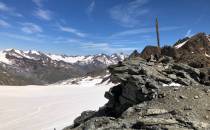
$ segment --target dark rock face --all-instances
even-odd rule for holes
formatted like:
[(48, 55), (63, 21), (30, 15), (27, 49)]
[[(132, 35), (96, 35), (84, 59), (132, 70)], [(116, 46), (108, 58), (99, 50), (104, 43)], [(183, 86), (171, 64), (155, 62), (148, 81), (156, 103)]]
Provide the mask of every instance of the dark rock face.
[(166, 56), (167, 56), (175, 58), (177, 57), (177, 52), (175, 48), (170, 46), (165, 46), (161, 48), (161, 55)]
[[(132, 129), (149, 130), (195, 130), (210, 129), (210, 118), (209, 120), (210, 113), (208, 112), (210, 101), (209, 93), (210, 87), (205, 85), (205, 74), (198, 69), (193, 68), (185, 64), (174, 63), (171, 58), (166, 57), (166, 58), (154, 63), (144, 61), (140, 58), (128, 59), (116, 65), (113, 65), (109, 67), (111, 74), (111, 80), (114, 82), (119, 84), (115, 86), (105, 93), (105, 97), (109, 100), (107, 104), (98, 111), (91, 114), (83, 114), (76, 120), (74, 125), (66, 128), (63, 130), (77, 130), (92, 129), (96, 130), (117, 129), (123, 129), (128, 130)], [(168, 59), (167, 62), (160, 62), (166, 60), (164, 59)]]
[(130, 55), (128, 58), (132, 58), (139, 57), (142, 55), (136, 50), (134, 50)]
[(160, 58), (161, 52), (160, 48), (159, 48), (155, 46), (146, 46), (142, 52), (141, 53), (141, 57), (144, 59), (150, 59), (151, 58), (151, 54), (152, 55), (158, 58), (159, 56)]
[(115, 111), (114, 113), (118, 115), (126, 109), (126, 105), (128, 107), (141, 102), (155, 99), (159, 96), (159, 91), (164, 85), (174, 83), (172, 84), (177, 84), (187, 86), (189, 86), (202, 83), (201, 82), (201, 72), (197, 69), (191, 67), (184, 64), (170, 63), (163, 65), (165, 64), (158, 64), (150, 66), (147, 62), (143, 62), (138, 60), (129, 60), (120, 65), (110, 66), (109, 69), (111, 73), (111, 79), (114, 79), (114, 82), (118, 82), (121, 83), (117, 86), (113, 88), (108, 92), (104, 96), (109, 99), (107, 106), (111, 107), (111, 109)]

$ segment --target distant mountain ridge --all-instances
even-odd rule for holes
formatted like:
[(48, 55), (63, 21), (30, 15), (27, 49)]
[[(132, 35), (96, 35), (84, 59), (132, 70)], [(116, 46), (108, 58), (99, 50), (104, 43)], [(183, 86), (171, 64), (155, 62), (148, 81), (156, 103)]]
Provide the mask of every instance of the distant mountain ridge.
[[(83, 56), (75, 56), (59, 55), (43, 53), (44, 52), (29, 50), (31, 51), (25, 51), (14, 49), (9, 49), (0, 51), (0, 73), (0, 77), (8, 77), (6, 82), (0, 79), (0, 84), (13, 85), (17, 85), (40, 84), (46, 84), (53, 83), (71, 78), (79, 77), (89, 75), (98, 75), (106, 71), (106, 67), (112, 64), (116, 64), (120, 61), (124, 60), (126, 56), (125, 54), (114, 54), (110, 55), (102, 54)], [(23, 79), (20, 83), (19, 79)]]

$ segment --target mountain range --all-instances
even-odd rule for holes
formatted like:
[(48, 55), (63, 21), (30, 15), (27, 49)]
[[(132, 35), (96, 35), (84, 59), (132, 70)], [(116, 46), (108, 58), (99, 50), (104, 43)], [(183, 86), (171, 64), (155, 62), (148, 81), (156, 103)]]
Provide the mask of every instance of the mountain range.
[(127, 56), (124, 54), (114, 54), (110, 55), (102, 54), (83, 56), (71, 56), (63, 55), (47, 54), (42, 52), (36, 51), (25, 51), (14, 49), (8, 49), (0, 52), (0, 85), (28, 85), (35, 84), (39, 85), (44, 84), (49, 84), (68, 79), (73, 78), (86, 76), (90, 75), (91, 76), (95, 76), (100, 75), (106, 73), (106, 69), (109, 65), (118, 63), (118, 62), (123, 60)]

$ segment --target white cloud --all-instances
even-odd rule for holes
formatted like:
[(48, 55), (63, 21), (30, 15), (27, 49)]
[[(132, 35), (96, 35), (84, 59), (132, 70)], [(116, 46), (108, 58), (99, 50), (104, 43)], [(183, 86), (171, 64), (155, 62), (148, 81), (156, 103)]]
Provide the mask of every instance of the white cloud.
[(11, 26), (9, 23), (1, 19), (0, 20), (0, 27), (2, 27), (6, 28)]
[(95, 0), (93, 0), (90, 4), (87, 9), (87, 13), (89, 17), (93, 11), (95, 7)]
[(44, 0), (32, 0), (38, 7), (42, 7), (43, 1)]
[[(128, 30), (113, 34), (111, 37), (120, 37), (124, 36), (133, 35), (142, 34), (151, 33), (155, 32), (155, 28), (153, 27), (148, 27), (150, 28), (146, 28), (134, 29)], [(170, 31), (180, 29), (181, 27), (176, 26), (173, 26), (169, 27), (162, 27), (158, 30), (163, 31)]]
[(147, 9), (142, 7), (147, 3), (148, 3), (148, 0), (135, 0), (130, 2), (117, 5), (110, 9), (109, 13), (110, 13), (111, 18), (118, 22), (121, 25), (125, 27), (133, 27), (137, 25), (137, 24), (141, 24), (140, 17), (141, 16), (146, 14), (150, 11)]
[(93, 49), (104, 48), (109, 48), (109, 44), (107, 43), (89, 43), (82, 46), (85, 48)]
[(39, 39), (32, 37), (22, 35), (11, 33), (0, 33), (0, 35), (15, 39), (26, 41), (40, 42), (44, 42)]
[(127, 48), (129, 47), (122, 47), (121, 45), (121, 47), (113, 45), (111, 45), (108, 43), (85, 43), (87, 44), (83, 44), (82, 47), (84, 49), (95, 50), (99, 51), (98, 50), (108, 53), (112, 53), (123, 52), (130, 52), (136, 49), (137, 48), (131, 48), (133, 47)]
[(49, 10), (41, 9), (37, 9), (35, 12), (35, 16), (36, 16), (41, 19), (46, 20), (48, 21), (52, 19), (52, 12)]
[(81, 43), (83, 42), (79, 39), (68, 38), (62, 37), (58, 37), (54, 39), (53, 43), (64, 43), (66, 44), (71, 43)]
[(60, 25), (58, 25), (58, 27), (61, 31), (65, 32), (72, 33), (80, 37), (85, 37), (86, 35), (86, 34), (81, 32), (76, 29), (73, 28)]
[(10, 11), (12, 9), (8, 7), (5, 3), (1, 2), (0, 3), (0, 11)]
[(10, 15), (17, 17), (25, 17), (20, 13), (14, 12)]
[(7, 6), (5, 3), (1, 2), (0, 3), (0, 11), (3, 11), (7, 13), (12, 16), (19, 17), (23, 17), (23, 15), (22, 14), (17, 12), (14, 8)]
[(189, 29), (186, 34), (185, 37), (191, 37), (192, 35), (192, 31), (193, 30)]
[(23, 26), (21, 30), (26, 33), (31, 34), (35, 33), (39, 33), (43, 32), (42, 28), (39, 26), (33, 23), (24, 23), (22, 24)]

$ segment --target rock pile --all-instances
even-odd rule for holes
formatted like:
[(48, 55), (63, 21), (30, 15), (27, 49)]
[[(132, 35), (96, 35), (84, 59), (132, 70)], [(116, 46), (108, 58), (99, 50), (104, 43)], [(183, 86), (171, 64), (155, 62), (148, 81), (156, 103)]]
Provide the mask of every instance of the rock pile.
[(147, 62), (139, 57), (137, 58), (131, 58), (119, 63), (119, 64), (110, 66), (109, 69), (111, 73), (111, 79), (113, 83), (120, 83), (105, 93), (105, 97), (109, 100), (107, 104), (96, 112), (92, 111), (83, 112), (80, 117), (75, 120), (73, 125), (64, 129), (65, 130), (96, 130), (121, 129), (128, 130), (132, 129), (149, 130), (206, 130), (210, 129), (210, 92), (209, 81), (205, 78), (206, 74), (197, 69), (191, 67), (187, 65), (183, 64), (174, 63), (172, 58), (168, 57), (163, 57), (157, 62)]

